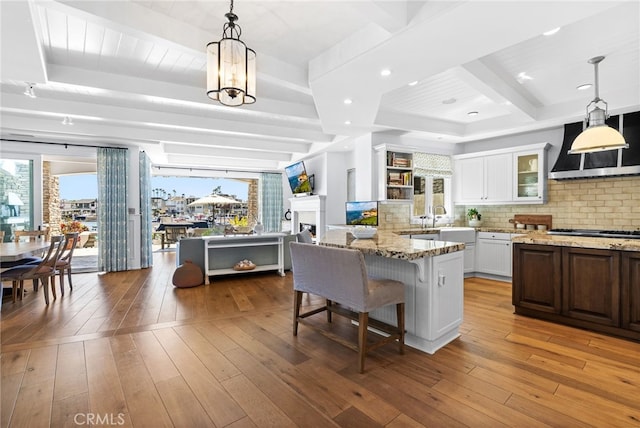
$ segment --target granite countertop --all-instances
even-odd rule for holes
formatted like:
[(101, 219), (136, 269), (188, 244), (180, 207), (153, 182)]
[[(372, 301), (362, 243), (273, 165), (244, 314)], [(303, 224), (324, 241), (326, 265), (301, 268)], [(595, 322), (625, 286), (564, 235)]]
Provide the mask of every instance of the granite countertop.
[(640, 251), (640, 239), (603, 238), (595, 237), (551, 235), (541, 232), (528, 234), (524, 236), (514, 237), (512, 243), (534, 244), (543, 245), (562, 246), (582, 248), (603, 249), (610, 250), (633, 251)]
[[(528, 230), (518, 229), (511, 227), (510, 228), (506, 227), (503, 228), (499, 227), (476, 227), (475, 230), (479, 232), (507, 233), (524, 234), (534, 233), (540, 231), (532, 230)], [(395, 230), (392, 232), (398, 235), (430, 234), (438, 234), (443, 227), (429, 228), (424, 228), (418, 227), (416, 228), (410, 228)], [(467, 226), (452, 226), (455, 227), (469, 227)]]
[(348, 230), (328, 230), (322, 239), (318, 244), (326, 246), (341, 248), (357, 249), (366, 254), (405, 260), (414, 260), (426, 257), (430, 257), (464, 250), (464, 244), (443, 241), (413, 240), (399, 237), (398, 234), (391, 231), (378, 231), (372, 239), (356, 239)]

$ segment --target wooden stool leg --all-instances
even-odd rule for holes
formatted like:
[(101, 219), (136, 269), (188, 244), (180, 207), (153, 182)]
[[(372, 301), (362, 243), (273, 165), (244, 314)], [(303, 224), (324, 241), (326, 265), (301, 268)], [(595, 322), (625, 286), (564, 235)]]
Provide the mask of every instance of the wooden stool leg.
[(404, 349), (405, 327), (405, 307), (404, 303), (400, 303), (396, 305), (397, 319), (397, 324), (400, 336), (398, 340), (399, 344), (399, 353), (404, 355)]
[(73, 288), (72, 283), (71, 268), (70, 266), (66, 269), (67, 273), (68, 279), (70, 290), (74, 289)]
[(54, 275), (50, 277), (49, 278), (45, 277), (45, 286), (48, 286), (48, 282), (51, 286), (51, 289), (54, 301), (57, 297), (55, 287), (55, 275)]
[(12, 302), (15, 303), (18, 286), (18, 281), (12, 281)]
[(333, 303), (331, 300), (327, 299), (326, 298), (327, 314), (327, 322), (330, 323), (332, 322), (332, 313), (330, 309)]
[(359, 367), (359, 372), (364, 374), (364, 368), (366, 353), (367, 332), (368, 324), (368, 313), (362, 312), (359, 315), (358, 345)]
[(293, 326), (293, 335), (297, 337), (298, 329), (298, 317), (299, 317), (302, 298), (303, 293), (300, 291), (294, 291), (294, 303)]

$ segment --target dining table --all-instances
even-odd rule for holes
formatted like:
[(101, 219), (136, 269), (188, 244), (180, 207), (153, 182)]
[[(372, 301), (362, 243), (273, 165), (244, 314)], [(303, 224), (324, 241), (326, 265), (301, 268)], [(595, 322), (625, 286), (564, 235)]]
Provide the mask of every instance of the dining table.
[(19, 260), (31, 255), (40, 253), (49, 248), (50, 244), (48, 241), (40, 240), (34, 240), (36, 241), (16, 242), (4, 242), (0, 244), (0, 262), (10, 262)]

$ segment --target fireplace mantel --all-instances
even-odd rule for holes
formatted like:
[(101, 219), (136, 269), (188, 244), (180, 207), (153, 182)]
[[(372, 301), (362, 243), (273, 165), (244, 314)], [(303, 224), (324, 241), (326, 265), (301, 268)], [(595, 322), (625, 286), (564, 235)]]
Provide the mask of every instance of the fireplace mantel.
[(321, 239), (325, 233), (326, 229), (325, 218), (326, 195), (312, 195), (310, 196), (306, 196), (296, 197), (289, 199), (291, 206), (292, 220), (292, 234), (297, 233), (300, 229), (300, 212), (313, 212), (315, 215), (316, 235), (316, 239)]

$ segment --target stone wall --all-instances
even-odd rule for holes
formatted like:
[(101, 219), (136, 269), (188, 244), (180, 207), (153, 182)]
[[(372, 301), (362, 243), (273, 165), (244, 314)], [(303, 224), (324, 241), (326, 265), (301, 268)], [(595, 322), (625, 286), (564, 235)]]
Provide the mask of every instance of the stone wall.
[(49, 225), (51, 235), (61, 233), (60, 225), (62, 220), (60, 205), (59, 178), (56, 176), (51, 174), (51, 166), (50, 162), (46, 161), (43, 164), (43, 223)]
[(248, 220), (250, 225), (254, 225), (258, 219), (258, 179), (250, 179), (248, 187), (248, 202), (247, 206), (248, 210)]

